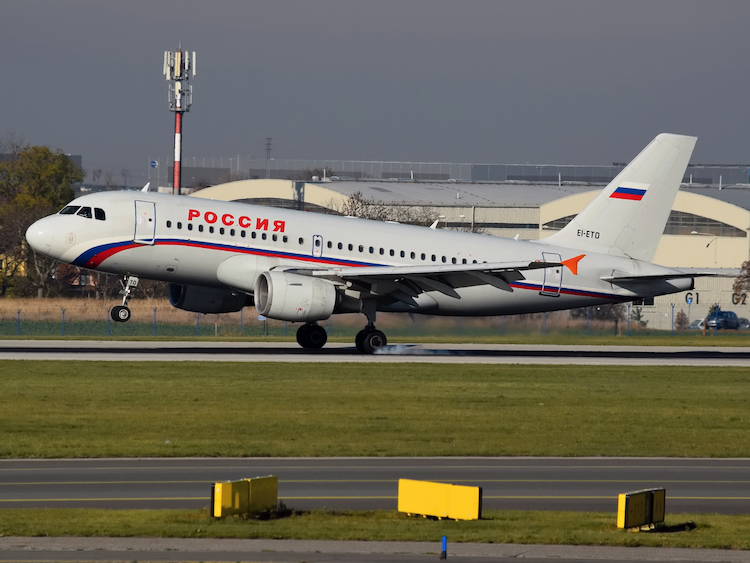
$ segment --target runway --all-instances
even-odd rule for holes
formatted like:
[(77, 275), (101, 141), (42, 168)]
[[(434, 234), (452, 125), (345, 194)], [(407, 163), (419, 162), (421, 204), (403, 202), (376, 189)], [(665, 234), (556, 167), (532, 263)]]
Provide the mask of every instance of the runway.
[(397, 509), (398, 478), (406, 478), (447, 482), (482, 487), (484, 509), (599, 511), (617, 513), (617, 494), (661, 486), (667, 490), (667, 512), (750, 514), (750, 459), (620, 458), (438, 458), (209, 458), (94, 459), (46, 460), (0, 460), (0, 508), (53, 507), (130, 508), (204, 508), (209, 505), (210, 485), (215, 482), (267, 475), (279, 476), (279, 499), (293, 509), (331, 508), (336, 509)]
[(316, 351), (304, 350), (295, 343), (281, 342), (231, 342), (121, 341), (43, 340), (0, 340), (0, 360), (15, 359), (117, 361), (160, 361), (301, 362), (434, 363), (585, 365), (618, 365), (725, 366), (750, 367), (750, 347), (618, 346), (566, 345), (445, 344), (389, 345), (372, 355), (359, 354), (352, 344), (330, 343), (324, 348)]

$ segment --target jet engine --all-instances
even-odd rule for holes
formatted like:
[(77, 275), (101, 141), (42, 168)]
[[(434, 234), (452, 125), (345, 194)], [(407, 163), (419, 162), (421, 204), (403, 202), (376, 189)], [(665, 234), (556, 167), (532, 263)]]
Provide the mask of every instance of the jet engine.
[(256, 308), (260, 314), (275, 319), (291, 321), (310, 322), (327, 319), (331, 316), (337, 303), (337, 294), (335, 286), (328, 281), (308, 276), (271, 270), (264, 272), (257, 278), (254, 293)]
[(243, 307), (252, 305), (252, 297), (242, 292), (225, 289), (191, 285), (184, 285), (169, 283), (168, 288), (169, 301), (174, 307), (193, 312), (204, 313), (224, 313), (240, 311)]

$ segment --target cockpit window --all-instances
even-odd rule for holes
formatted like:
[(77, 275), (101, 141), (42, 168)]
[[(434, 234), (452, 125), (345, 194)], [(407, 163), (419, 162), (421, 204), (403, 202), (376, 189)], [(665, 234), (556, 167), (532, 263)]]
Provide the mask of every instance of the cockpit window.
[(69, 205), (65, 207), (60, 211), (60, 214), (66, 214), (66, 215), (70, 214), (74, 214), (79, 210), (80, 206)]
[(95, 219), (103, 221), (106, 220), (106, 216), (104, 210), (99, 208), (94, 208)]
[(89, 207), (82, 207), (77, 213), (77, 215), (82, 216), (87, 218), (91, 218), (93, 217), (92, 213), (92, 209)]

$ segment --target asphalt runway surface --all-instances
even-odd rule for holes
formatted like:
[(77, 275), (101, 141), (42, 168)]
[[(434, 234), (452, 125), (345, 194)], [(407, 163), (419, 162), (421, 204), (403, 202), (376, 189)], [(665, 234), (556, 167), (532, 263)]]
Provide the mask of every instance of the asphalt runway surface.
[[(27, 561), (161, 561), (242, 561), (292, 563), (313, 562), (317, 563), (340, 562), (364, 563), (381, 562), (400, 563), (438, 560), (441, 548), (440, 542), (391, 542), (276, 540), (232, 540), (133, 538), (0, 538), (0, 563)], [(449, 543), (447, 551), (448, 559), (457, 559), (465, 563), (508, 562), (522, 560), (526, 563), (548, 563), (552, 560), (570, 562), (585, 561), (589, 563), (602, 562), (616, 563), (629, 561), (658, 562), (699, 561), (703, 562), (750, 563), (750, 551), (706, 549), (580, 546)]]
[(484, 509), (602, 511), (616, 513), (618, 494), (662, 486), (666, 491), (668, 512), (750, 514), (750, 459), (618, 458), (441, 458), (230, 458), (79, 459), (61, 460), (0, 460), (0, 508), (82, 507), (131, 509), (186, 508), (205, 508), (209, 506), (211, 483), (274, 474), (279, 478), (279, 499), (293, 509), (329, 508), (334, 509), (397, 509), (398, 478), (437, 481), (482, 487)]
[(388, 345), (372, 356), (360, 354), (352, 344), (330, 343), (320, 350), (314, 351), (304, 350), (295, 343), (263, 342), (207, 342), (39, 340), (0, 340), (0, 359), (94, 360), (101, 361), (171, 361), (296, 362), (357, 362), (380, 363), (417, 362), (441, 363), (615, 365), (729, 366), (750, 367), (750, 347), (618, 346), (567, 345), (527, 345), (457, 344)]

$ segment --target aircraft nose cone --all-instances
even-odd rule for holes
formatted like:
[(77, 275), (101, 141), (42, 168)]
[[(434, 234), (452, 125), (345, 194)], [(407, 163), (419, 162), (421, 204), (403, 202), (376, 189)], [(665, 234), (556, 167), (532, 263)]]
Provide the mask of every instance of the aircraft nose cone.
[(51, 249), (53, 238), (53, 230), (51, 222), (47, 218), (43, 218), (32, 224), (26, 231), (26, 239), (30, 246), (37, 252), (47, 255)]

